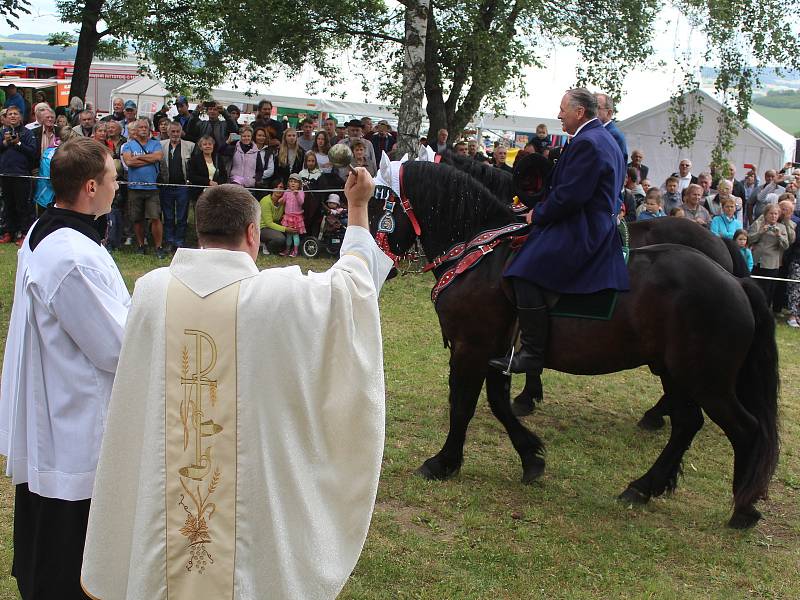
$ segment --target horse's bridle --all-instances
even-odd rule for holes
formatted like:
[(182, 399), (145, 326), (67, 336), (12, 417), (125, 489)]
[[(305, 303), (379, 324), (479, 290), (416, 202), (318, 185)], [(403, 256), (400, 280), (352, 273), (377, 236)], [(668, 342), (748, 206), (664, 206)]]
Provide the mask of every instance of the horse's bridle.
[[(401, 260), (416, 258), (415, 254), (410, 251), (400, 255), (394, 253), (391, 249), (388, 239), (388, 234), (394, 232), (396, 224), (393, 213), (397, 199), (393, 190), (386, 186), (376, 186), (374, 194), (375, 199), (384, 201), (384, 214), (380, 217), (375, 238), (378, 246), (393, 262), (396, 267)], [(410, 201), (404, 193), (402, 181), (403, 168), (401, 164), (399, 176), (400, 188), (400, 203), (406, 216), (409, 220), (417, 239), (421, 234), (421, 229)]]

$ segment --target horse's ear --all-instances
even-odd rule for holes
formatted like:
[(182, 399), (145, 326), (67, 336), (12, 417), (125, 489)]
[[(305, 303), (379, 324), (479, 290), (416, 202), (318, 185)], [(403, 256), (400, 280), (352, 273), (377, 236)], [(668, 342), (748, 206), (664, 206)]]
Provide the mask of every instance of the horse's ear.
[(400, 160), (400, 164), (401, 164), (408, 161), (409, 160), (409, 156), (407, 152)]
[(392, 181), (391, 162), (388, 156), (385, 151), (382, 151), (382, 154), (380, 162), (379, 169), (382, 179), (387, 183)]

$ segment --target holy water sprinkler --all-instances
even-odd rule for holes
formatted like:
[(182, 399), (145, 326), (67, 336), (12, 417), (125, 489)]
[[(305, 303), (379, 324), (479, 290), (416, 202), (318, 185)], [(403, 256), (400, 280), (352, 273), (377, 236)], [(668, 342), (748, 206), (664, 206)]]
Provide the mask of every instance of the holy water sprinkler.
[(351, 164), (353, 158), (353, 154), (349, 146), (343, 143), (337, 143), (330, 148), (328, 154), (329, 159), (332, 165), (337, 168), (348, 168), (350, 172), (355, 174), (355, 171)]

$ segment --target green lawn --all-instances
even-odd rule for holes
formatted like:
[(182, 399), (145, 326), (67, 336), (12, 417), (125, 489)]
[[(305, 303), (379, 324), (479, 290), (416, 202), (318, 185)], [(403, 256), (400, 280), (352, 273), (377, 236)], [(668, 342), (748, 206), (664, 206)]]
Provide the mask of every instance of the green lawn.
[(756, 105), (752, 105), (754, 110), (771, 121), (785, 131), (797, 137), (800, 137), (800, 109), (778, 108)]
[[(732, 531), (724, 527), (731, 508), (732, 449), (717, 427), (708, 421), (687, 454), (679, 489), (672, 497), (654, 500), (645, 508), (625, 506), (614, 499), (629, 481), (644, 473), (665, 443), (667, 433), (642, 433), (635, 424), (642, 412), (660, 396), (657, 380), (644, 369), (602, 377), (581, 377), (545, 372), (546, 402), (526, 423), (548, 443), (547, 472), (533, 487), (521, 486), (519, 461), (501, 425), (493, 418), (485, 402), (480, 403), (467, 438), (465, 463), (459, 476), (448, 482), (427, 482), (413, 475), (415, 469), (442, 446), (447, 428), (447, 351), (443, 349), (437, 320), (429, 299), (431, 276), (409, 275), (388, 282), (381, 297), (387, 388), (387, 435), (383, 470), (375, 514), (362, 557), (341, 597), (362, 599), (697, 598), (798, 598), (800, 586), (800, 415), (798, 387), (800, 335), (782, 324), (778, 328), (783, 374), (782, 411), (783, 453), (769, 501), (760, 504), (766, 518), (751, 532)], [(12, 490), (6, 479), (0, 485), (0, 574), (10, 571)], [(6, 330), (13, 282), (14, 248), (0, 245), (0, 329)], [(157, 264), (154, 258), (122, 254), (118, 260), (128, 283)], [(16, 598), (14, 580), (0, 576), (0, 598)], [(329, 262), (300, 261), (305, 266), (324, 268)]]

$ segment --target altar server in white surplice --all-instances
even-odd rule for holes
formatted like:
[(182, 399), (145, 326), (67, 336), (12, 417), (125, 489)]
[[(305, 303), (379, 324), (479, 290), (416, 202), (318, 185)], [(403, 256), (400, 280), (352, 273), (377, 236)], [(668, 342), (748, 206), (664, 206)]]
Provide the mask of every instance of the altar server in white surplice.
[(345, 186), (351, 215), (338, 262), (326, 272), (303, 274), (297, 266), (258, 271), (254, 262), (260, 245), (260, 207), (252, 196), (237, 185), (210, 187), (197, 202), (196, 221), (201, 250), (179, 249), (170, 266), (147, 274), (137, 282), (111, 401), (92, 502), (81, 581), (89, 595), (106, 600), (330, 599), (340, 592), (357, 561), (367, 533), (377, 489), (384, 438), (384, 388), (378, 292), (392, 264), (369, 235), (366, 207), (374, 185), (367, 171), (358, 169)]
[(74, 600), (87, 598), (80, 587), (81, 562), (90, 503), (105, 419), (131, 298), (120, 273), (108, 252), (102, 246), (95, 218), (108, 213), (117, 187), (115, 166), (108, 148), (92, 139), (83, 137), (61, 144), (50, 165), (56, 206), (47, 209), (30, 229), (18, 253), (14, 298), (4, 356), (0, 400), (0, 452), (7, 457), (6, 471), (15, 486), (14, 527), (14, 553), (12, 570), (23, 600)]

